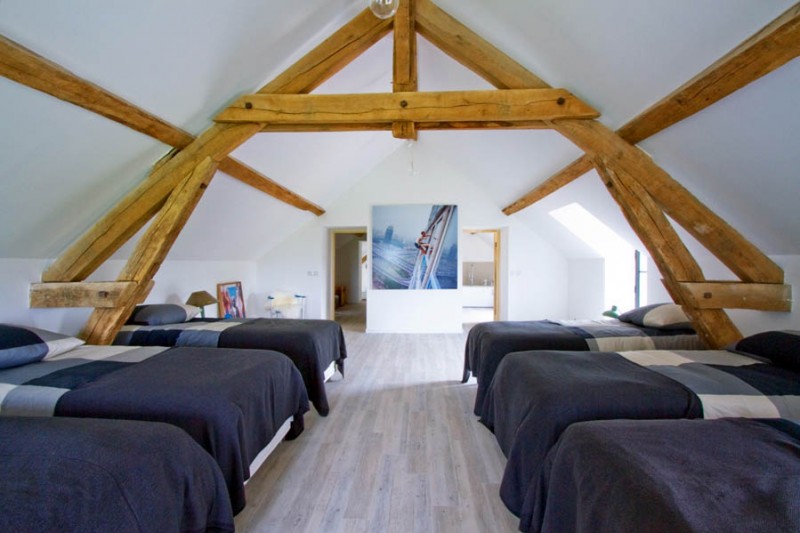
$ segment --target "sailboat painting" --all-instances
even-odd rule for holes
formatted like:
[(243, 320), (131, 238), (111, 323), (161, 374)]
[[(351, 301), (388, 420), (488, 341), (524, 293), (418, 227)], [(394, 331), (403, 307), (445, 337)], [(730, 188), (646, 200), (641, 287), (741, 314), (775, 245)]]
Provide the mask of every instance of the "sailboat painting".
[(372, 206), (372, 289), (404, 289), (421, 290), (458, 288), (458, 209), (456, 205), (400, 205)]

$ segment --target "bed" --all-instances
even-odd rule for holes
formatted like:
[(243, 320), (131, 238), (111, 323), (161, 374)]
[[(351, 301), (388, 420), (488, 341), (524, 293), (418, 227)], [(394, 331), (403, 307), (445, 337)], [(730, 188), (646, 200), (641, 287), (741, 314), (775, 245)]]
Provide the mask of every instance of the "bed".
[(275, 351), (185, 347), (73, 346), (50, 349), (50, 344), (64, 343), (64, 339), (49, 342), (46, 336), (58, 334), (11, 326), (0, 326), (0, 372), (0, 416), (56, 416), (121, 419), (166, 422), (182, 428), (217, 461), (225, 480), (234, 514), (245, 506), (244, 482), (251, 476), (250, 466), (291, 419), (287, 438), (295, 438), (303, 429), (303, 415), (308, 409), (307, 394), (298, 370), (286, 356)]
[[(508, 459), (501, 484), (500, 497), (509, 509), (518, 515), (531, 497), (531, 481), (550, 449), (570, 424), (583, 421), (613, 419), (658, 419), (735, 417), (800, 419), (800, 365), (793, 361), (800, 358), (800, 336), (790, 332), (766, 332), (741, 341), (732, 350), (680, 351), (653, 350), (621, 352), (596, 352), (544, 351), (511, 353), (502, 360), (489, 389), (481, 422), (493, 431), (501, 449)], [(789, 346), (782, 350), (781, 342)]]
[(181, 429), (162, 423), (118, 420), (37, 417), (1, 417), (0, 422), (0, 515), (0, 531), (45, 531), (184, 532), (234, 532), (234, 522), (228, 493), (219, 467), (211, 457)]
[(577, 423), (568, 428), (548, 455), (536, 482), (536, 495), (531, 509), (524, 510), (520, 526), (521, 531), (567, 533), (580, 531), (607, 532), (634, 531), (704, 532), (755, 531), (799, 531), (800, 525), (800, 426), (788, 420), (721, 419), (717, 420), (601, 421)]
[(465, 346), (464, 368), (461, 381), (466, 383), (472, 373), (476, 378), (477, 388), (474, 413), (481, 417), (487, 389), (502, 358), (508, 353), (533, 350), (611, 351), (655, 349), (676, 349), (697, 350), (705, 348), (680, 307), (674, 304), (653, 304), (620, 315), (620, 319), (547, 321), (507, 321), (480, 323), (470, 329)]
[(343, 331), (337, 322), (329, 320), (297, 319), (193, 319), (184, 313), (189, 321), (175, 320), (176, 316), (168, 317), (161, 311), (169, 307), (186, 307), (170, 304), (155, 304), (143, 306), (138, 306), (128, 324), (124, 326), (113, 343), (119, 345), (152, 346), (188, 346), (259, 349), (274, 350), (285, 354), (292, 360), (300, 372), (312, 403), (319, 414), (326, 417), (329, 412), (329, 405), (324, 383), (334, 374), (336, 368), (343, 376), (346, 349)]

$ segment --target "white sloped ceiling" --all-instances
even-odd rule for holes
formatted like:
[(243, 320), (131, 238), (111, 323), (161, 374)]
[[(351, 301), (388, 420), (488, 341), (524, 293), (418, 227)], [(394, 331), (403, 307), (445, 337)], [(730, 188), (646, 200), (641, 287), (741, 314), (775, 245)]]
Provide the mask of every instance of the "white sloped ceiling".
[[(252, 91), (290, 65), (361, 9), (362, 1), (180, 0), (139, 2), (0, 0), (0, 33), (195, 135), (210, 125), (212, 117), (239, 95)], [(641, 2), (637, 0), (501, 0), (441, 0), (436, 3), (552, 85), (567, 88), (597, 108), (605, 125), (617, 128), (682, 84), (792, 5), (792, 0), (684, 0)], [(52, 258), (140, 180), (168, 147), (115, 123), (0, 78), (0, 225), (0, 257)], [(800, 254), (800, 212), (794, 205), (800, 194), (800, 59), (641, 144), (667, 171), (769, 254)], [(325, 209), (403, 143), (385, 132), (329, 134), (261, 134), (241, 146), (232, 155)], [(169, 257), (175, 259), (257, 259), (314, 217), (218, 173)], [(501, 209), (580, 154), (572, 144), (550, 131), (421, 132), (420, 138), (486, 191), (486, 197)], [(547, 215), (547, 211), (575, 200), (635, 241), (620, 214), (592, 172), (546, 200), (515, 215), (573, 256), (583, 253), (581, 246), (562, 244), (568, 241)], [(391, 90), (391, 39), (384, 39), (317, 92), (381, 92)], [(486, 89), (487, 84), (420, 39), (420, 90)]]

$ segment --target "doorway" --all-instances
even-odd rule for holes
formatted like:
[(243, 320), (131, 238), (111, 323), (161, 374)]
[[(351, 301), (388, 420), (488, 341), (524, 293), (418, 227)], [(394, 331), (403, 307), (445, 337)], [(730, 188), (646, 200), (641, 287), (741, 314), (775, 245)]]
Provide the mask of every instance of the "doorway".
[(341, 324), (344, 329), (364, 332), (366, 327), (366, 320), (367, 292), (364, 288), (368, 286), (367, 241), (367, 231), (365, 227), (331, 229), (329, 234), (331, 246), (330, 253), (329, 308), (329, 316)]
[(464, 231), (462, 242), (462, 322), (466, 324), (498, 320), (500, 311), (499, 299), (500, 259), (500, 231), (496, 229), (473, 229)]

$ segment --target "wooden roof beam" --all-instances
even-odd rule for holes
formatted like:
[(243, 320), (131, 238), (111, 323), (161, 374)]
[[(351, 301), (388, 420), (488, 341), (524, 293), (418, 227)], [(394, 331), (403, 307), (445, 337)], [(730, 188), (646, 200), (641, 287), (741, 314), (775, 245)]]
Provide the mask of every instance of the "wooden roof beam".
[[(0, 74), (14, 81), (105, 117), (176, 148), (183, 148), (191, 143), (194, 138), (188, 132), (176, 127), (84, 79), (28, 49), (0, 35)], [(325, 214), (323, 209), (233, 158), (227, 157), (220, 162), (219, 168), (228, 175), (296, 208), (312, 212), (318, 216)]]
[[(686, 83), (617, 130), (618, 134), (628, 142), (635, 144), (693, 115), (797, 57), (800, 53), (800, 4), (795, 4), (765, 27)], [(591, 158), (585, 154), (503, 209), (505, 215), (510, 215), (528, 207), (585, 174), (592, 169)]]
[(628, 173), (636, 177), (646, 191), (670, 217), (682, 226), (743, 281), (762, 283), (784, 283), (783, 270), (726, 222), (712, 211), (675, 180), (640, 149), (624, 141), (621, 137), (598, 121), (558, 121), (553, 125), (556, 129), (588, 154), (607, 158), (610, 164), (624, 167)]
[(719, 309), (697, 309), (688, 302), (683, 292), (676, 288), (678, 281), (704, 282), (702, 270), (678, 235), (661, 209), (635, 176), (618, 161), (609, 160), (599, 154), (595, 160), (601, 178), (611, 194), (621, 208), (624, 215), (647, 249), (664, 278), (664, 284), (675, 302), (681, 304), (701, 339), (711, 348), (721, 348), (741, 338), (741, 334), (725, 312)]
[[(176, 185), (207, 156), (218, 162), (225, 159), (233, 150), (259, 131), (262, 126), (258, 124), (231, 125), (214, 124), (173, 157), (157, 168), (141, 183), (64, 251), (42, 274), (42, 281), (78, 281), (84, 279), (115, 252), (130, 236), (140, 229), (165, 200)], [(260, 90), (265, 93), (303, 93), (311, 91), (332, 76), (389, 32), (391, 23), (377, 18), (366, 9)]]
[[(415, 0), (403, 0), (400, 4), (393, 21), (394, 52), (393, 57), (393, 92), (416, 92), (418, 88), (416, 31), (415, 24)], [(397, 121), (392, 124), (392, 133), (395, 138), (417, 140), (417, 131), (413, 121)]]
[(363, 94), (279, 95), (267, 94), (247, 95), (242, 97), (215, 118), (216, 122), (229, 123), (294, 124), (363, 123), (409, 121), (475, 122), (486, 121), (532, 121), (562, 118), (587, 119), (599, 116), (598, 112), (564, 89), (517, 89), (510, 90), (381, 93)]
[(474, 32), (452, 17), (429, 0), (416, 0), (416, 28), (420, 34), (452, 58), (480, 76), (499, 89), (550, 88), (548, 84)]
[[(137, 287), (149, 288), (154, 276), (201, 198), (216, 171), (216, 163), (208, 156), (198, 164), (175, 188), (138, 243), (118, 277), (117, 282), (134, 282)], [(120, 301), (115, 308), (95, 308), (81, 334), (88, 344), (110, 344), (140, 299), (138, 293)]]
[[(329, 132), (372, 131), (393, 131), (393, 122), (376, 122), (372, 123), (331, 123), (299, 124), (265, 124), (261, 132), (280, 132), (287, 133), (310, 132)], [(415, 129), (419, 131), (428, 130), (505, 129), (551, 129), (551, 125), (543, 121), (516, 121), (512, 122), (506, 121), (465, 121), (461, 122), (415, 122)]]

